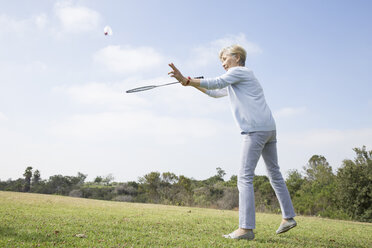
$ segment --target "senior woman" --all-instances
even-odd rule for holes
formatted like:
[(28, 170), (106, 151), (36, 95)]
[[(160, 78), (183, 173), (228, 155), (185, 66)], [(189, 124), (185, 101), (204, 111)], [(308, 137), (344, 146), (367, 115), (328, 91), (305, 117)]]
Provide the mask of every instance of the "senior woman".
[(217, 97), (229, 96), (233, 114), (243, 136), (243, 148), (241, 164), (238, 176), (239, 204), (239, 228), (233, 232), (224, 236), (225, 238), (254, 240), (254, 234), (252, 229), (255, 229), (255, 210), (253, 181), (255, 169), (261, 154), (264, 160), (269, 178), (280, 204), (283, 219), (276, 233), (279, 234), (287, 231), (296, 226), (296, 221), (293, 219), (295, 215), (291, 199), (286, 185), (279, 168), (277, 156), (276, 137), (276, 126), (271, 111), (266, 102), (262, 88), (252, 71), (245, 66), (246, 52), (243, 47), (236, 45), (232, 45), (221, 50), (219, 56), (226, 73), (219, 77), (207, 79), (193, 79), (189, 77), (184, 77), (173, 63), (169, 64), (172, 69), (169, 75), (175, 78), (185, 86), (192, 86), (212, 97), (219, 98)]

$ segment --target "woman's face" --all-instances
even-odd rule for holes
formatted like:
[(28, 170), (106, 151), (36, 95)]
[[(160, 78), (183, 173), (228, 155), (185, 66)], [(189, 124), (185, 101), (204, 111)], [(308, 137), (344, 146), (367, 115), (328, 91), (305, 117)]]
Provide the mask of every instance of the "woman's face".
[(227, 53), (224, 53), (221, 58), (222, 65), (223, 67), (226, 71), (230, 68), (234, 67), (239, 66), (238, 60), (239, 62), (239, 58), (238, 56)]

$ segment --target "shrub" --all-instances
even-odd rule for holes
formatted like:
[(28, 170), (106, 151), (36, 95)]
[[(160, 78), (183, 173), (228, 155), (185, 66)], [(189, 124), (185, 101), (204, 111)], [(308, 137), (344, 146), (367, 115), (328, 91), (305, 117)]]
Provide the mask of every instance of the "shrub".
[(223, 197), (218, 200), (217, 203), (217, 207), (221, 209), (233, 209), (238, 207), (239, 205), (239, 193), (237, 188), (233, 188), (229, 187), (223, 190)]
[(113, 200), (116, 201), (127, 202), (131, 202), (133, 201), (133, 197), (130, 195), (120, 195), (116, 196)]
[(69, 192), (69, 196), (74, 197), (81, 197), (83, 196), (83, 192), (79, 189), (75, 189)]

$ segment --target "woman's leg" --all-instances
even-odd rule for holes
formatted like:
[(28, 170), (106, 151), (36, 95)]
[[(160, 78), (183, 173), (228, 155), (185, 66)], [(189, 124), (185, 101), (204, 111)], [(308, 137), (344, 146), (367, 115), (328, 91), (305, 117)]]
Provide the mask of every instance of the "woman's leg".
[(275, 192), (279, 202), (281, 208), (283, 219), (293, 218), (295, 215), (294, 209), (292, 203), (287, 187), (283, 178), (278, 164), (277, 149), (276, 142), (277, 144), (276, 135), (276, 131), (273, 131), (271, 139), (266, 143), (262, 151), (262, 156), (266, 165), (267, 170), (270, 182)]
[(265, 144), (268, 139), (268, 132), (252, 132), (244, 135), (243, 145), (243, 149), (241, 165), (238, 175), (239, 204), (239, 227), (246, 229), (255, 229), (255, 208), (254, 193), (253, 184), (254, 172), (263, 149)]

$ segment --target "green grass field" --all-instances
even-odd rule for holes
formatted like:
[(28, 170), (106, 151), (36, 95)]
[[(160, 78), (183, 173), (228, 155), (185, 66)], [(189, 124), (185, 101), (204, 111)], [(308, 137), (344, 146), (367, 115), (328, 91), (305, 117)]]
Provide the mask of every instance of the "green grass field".
[(226, 240), (220, 235), (228, 233), (237, 227), (238, 219), (238, 211), (232, 211), (184, 207), (104, 201), (48, 195), (8, 192), (0, 191), (0, 247), (372, 247), (372, 224), (297, 216), (298, 227), (282, 235), (276, 235), (275, 232), (281, 220), (281, 215), (257, 213), (257, 229), (255, 229), (256, 238), (252, 241), (240, 240)]

